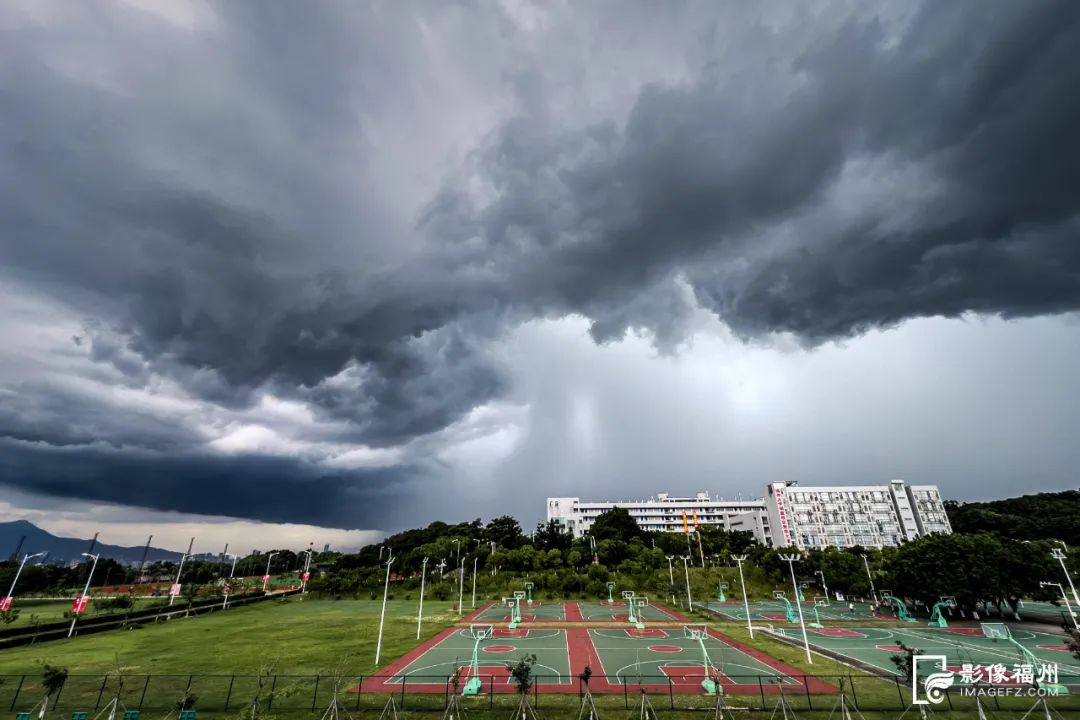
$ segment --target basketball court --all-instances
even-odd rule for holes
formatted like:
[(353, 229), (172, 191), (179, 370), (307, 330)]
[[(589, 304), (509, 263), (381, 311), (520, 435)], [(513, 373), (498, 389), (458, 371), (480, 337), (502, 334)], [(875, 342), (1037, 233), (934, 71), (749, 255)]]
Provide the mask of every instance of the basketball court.
[[(855, 603), (854, 612), (849, 609), (847, 602), (833, 601), (827, 605), (816, 605), (812, 599), (801, 604), (806, 622), (815, 622), (815, 606), (821, 621), (896, 620), (895, 614), (887, 610), (875, 615), (872, 605), (865, 603)], [(761, 621), (769, 623), (782, 622), (791, 622), (788, 616), (788, 605), (779, 600), (756, 600), (749, 603), (750, 616), (754, 622)], [(729, 600), (723, 603), (711, 600), (707, 605), (708, 609), (731, 620), (745, 621), (747, 617), (746, 608), (743, 602)], [(793, 603), (790, 608), (797, 613)]]
[(719, 686), (725, 694), (760, 694), (783, 690), (831, 693), (837, 689), (765, 654), (701, 625), (688, 625), (691, 621), (679, 613), (635, 595), (633, 623), (629, 618), (631, 608), (627, 602), (539, 603), (521, 606), (519, 618), (514, 603), (489, 605), (393, 662), (375, 677), (365, 679), (354, 692), (451, 692), (455, 673), (459, 692), (470, 694), (515, 692), (516, 687), (509, 668), (525, 657), (537, 657), (532, 671), (537, 693), (577, 693), (580, 675), (587, 666), (594, 673), (589, 687), (596, 693), (623, 693), (630, 684), (641, 690), (694, 694), (711, 693)]
[[(807, 628), (808, 638), (812, 646), (888, 673), (896, 673), (896, 665), (889, 659), (900, 651), (900, 644), (917, 649), (923, 654), (947, 656), (947, 668), (955, 671), (965, 664), (987, 666), (1002, 664), (1011, 670), (1015, 665), (1030, 662), (1024, 653), (1007, 639), (995, 640), (985, 636), (979, 626), (939, 628), (909, 627), (835, 627), (819, 629)], [(1062, 634), (1053, 634), (1012, 627), (1011, 638), (1022, 646), (1040, 663), (1057, 663), (1062, 681), (1080, 682), (1080, 663), (1067, 651)], [(801, 643), (801, 632), (797, 629), (786, 628), (773, 631)]]

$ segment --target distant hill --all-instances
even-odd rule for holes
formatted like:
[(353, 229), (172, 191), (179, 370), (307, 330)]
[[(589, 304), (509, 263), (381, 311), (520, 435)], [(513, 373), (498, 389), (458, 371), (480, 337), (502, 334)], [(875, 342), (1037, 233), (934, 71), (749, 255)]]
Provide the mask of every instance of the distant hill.
[(993, 532), (1005, 537), (1021, 540), (1034, 540), (1048, 538), (1062, 540), (1070, 546), (1080, 545), (1080, 489), (1054, 493), (1041, 493), (994, 501), (965, 503), (947, 502), (946, 508), (954, 531), (967, 533), (982, 532)]
[[(14, 553), (22, 537), (27, 536), (19, 554), (46, 551), (50, 554), (46, 562), (65, 562), (69, 560), (81, 559), (81, 554), (89, 549), (90, 539), (65, 538), (56, 536), (27, 521), (0, 522), (0, 559), (6, 560)], [(144, 546), (126, 547), (106, 544), (99, 542), (93, 551), (121, 563), (138, 563), (142, 558)], [(154, 547), (150, 547), (147, 557), (147, 561), (166, 560), (178, 561), (181, 553)]]

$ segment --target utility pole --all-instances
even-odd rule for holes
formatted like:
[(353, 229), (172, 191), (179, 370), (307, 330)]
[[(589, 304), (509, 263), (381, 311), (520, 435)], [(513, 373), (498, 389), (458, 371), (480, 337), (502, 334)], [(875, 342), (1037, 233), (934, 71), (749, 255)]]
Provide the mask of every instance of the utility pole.
[(672, 593), (672, 604), (674, 605), (676, 602), (674, 591), (674, 585), (672, 563), (675, 556), (671, 555), (666, 555), (669, 567), (669, 585), (671, 589)]
[(171, 607), (180, 591), (180, 580), (183, 567), (185, 561), (191, 554), (195, 537), (192, 537), (189, 543), (189, 547), (186, 553), (181, 556), (176, 580), (172, 588), (170, 588), (170, 597), (169, 606)]
[(459, 566), (459, 601), (458, 606), (459, 614), (463, 616), (463, 586), (464, 564), (464, 559), (461, 559)]
[[(87, 603), (88, 593), (91, 582), (100, 554), (94, 555), (87, 553), (82, 553), (83, 556), (91, 558), (93, 562), (89, 571), (83, 593), (76, 601), (73, 607), (72, 620), (67, 637), (72, 637), (78, 617), (85, 609)], [(95, 533), (95, 542), (97, 536)]]
[(474, 570), (472, 578), (472, 597), (471, 606), (474, 610), (476, 606), (476, 600), (475, 602), (476, 594), (477, 570), (478, 555), (474, 559)]

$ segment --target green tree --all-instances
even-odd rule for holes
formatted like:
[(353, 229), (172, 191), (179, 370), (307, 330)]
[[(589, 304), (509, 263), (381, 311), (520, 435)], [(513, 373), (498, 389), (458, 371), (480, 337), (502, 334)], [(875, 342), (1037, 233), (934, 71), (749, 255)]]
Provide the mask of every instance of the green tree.
[(621, 508), (616, 506), (598, 516), (590, 529), (589, 534), (599, 542), (606, 540), (629, 542), (632, 538), (641, 538), (643, 534), (636, 521), (625, 508)]

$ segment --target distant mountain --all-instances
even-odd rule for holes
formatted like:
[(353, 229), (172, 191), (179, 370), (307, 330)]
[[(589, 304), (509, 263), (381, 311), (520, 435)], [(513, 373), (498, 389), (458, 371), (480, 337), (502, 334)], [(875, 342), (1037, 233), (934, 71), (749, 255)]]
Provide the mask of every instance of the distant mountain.
[[(22, 537), (27, 536), (19, 554), (47, 551), (49, 555), (47, 562), (65, 562), (71, 560), (81, 559), (81, 553), (89, 551), (90, 539), (65, 538), (56, 536), (27, 521), (22, 520), (10, 522), (0, 522), (0, 559), (8, 559), (15, 551)], [(125, 547), (97, 542), (94, 552), (122, 563), (138, 563), (142, 558), (144, 546)], [(165, 560), (178, 561), (182, 553), (154, 547), (150, 547), (147, 556), (147, 561)]]

